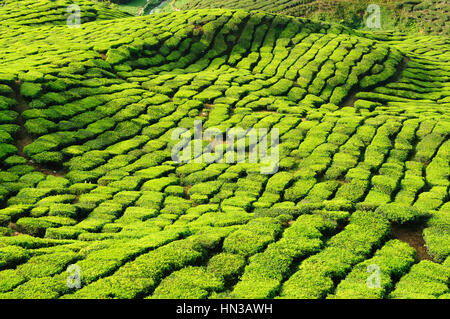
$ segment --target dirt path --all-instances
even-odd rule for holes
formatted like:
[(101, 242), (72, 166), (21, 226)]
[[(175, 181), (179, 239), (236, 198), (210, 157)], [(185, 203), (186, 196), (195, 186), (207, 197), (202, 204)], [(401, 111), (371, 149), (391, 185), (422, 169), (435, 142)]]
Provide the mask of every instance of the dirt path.
[(420, 260), (429, 260), (433, 261), (433, 258), (428, 254), (422, 234), (423, 229), (420, 226), (414, 227), (403, 226), (395, 224), (391, 224), (391, 232), (394, 238), (402, 241), (407, 243), (411, 246), (416, 249), (417, 253), (417, 258)]

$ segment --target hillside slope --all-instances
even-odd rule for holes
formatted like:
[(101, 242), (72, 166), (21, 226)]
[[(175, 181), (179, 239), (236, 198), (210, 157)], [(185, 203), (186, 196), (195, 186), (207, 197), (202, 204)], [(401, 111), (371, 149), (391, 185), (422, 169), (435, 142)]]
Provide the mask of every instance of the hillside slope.
[[(450, 273), (449, 182), (450, 160), (450, 87), (449, 40), (438, 36), (416, 37), (393, 33), (365, 33), (340, 26), (280, 15), (236, 10), (209, 9), (87, 22), (76, 28), (44, 24), (23, 25), (20, 21), (0, 26), (0, 157), (2, 164), (0, 191), (4, 205), (0, 211), (0, 298), (343, 298), (447, 298)], [(231, 127), (279, 129), (280, 145), (268, 144), (279, 151), (279, 170), (274, 174), (260, 174), (261, 163), (177, 163), (171, 160), (174, 129), (180, 127), (193, 130), (195, 120), (224, 132)], [(371, 289), (366, 286), (367, 265), (378, 264), (382, 272), (380, 288)], [(81, 273), (81, 289), (67, 285), (67, 266), (76, 263)], [(398, 229), (415, 238), (410, 247)], [(218, 148), (209, 154), (219, 160)]]
[[(179, 9), (192, 9), (221, 8), (255, 10), (288, 15), (332, 22), (337, 22), (355, 28), (367, 28), (365, 21), (373, 12), (367, 12), (368, 6), (375, 3), (373, 1), (365, 0), (267, 0), (260, 1), (246, 0), (195, 0), (187, 1), (175, 1), (175, 6)], [(380, 8), (381, 29), (388, 30), (406, 31), (416, 33), (450, 35), (450, 4), (444, 0), (402, 0), (388, 1), (376, 1)]]
[(79, 0), (75, 1), (71, 0), (40, 1), (30, 0), (3, 0), (0, 4), (0, 24), (7, 25), (13, 24), (28, 25), (39, 25), (48, 24), (65, 25), (70, 15), (76, 11), (68, 6), (75, 5), (80, 8), (81, 23), (99, 20), (103, 20), (126, 17), (130, 15), (117, 9), (112, 9), (102, 4), (89, 0)]

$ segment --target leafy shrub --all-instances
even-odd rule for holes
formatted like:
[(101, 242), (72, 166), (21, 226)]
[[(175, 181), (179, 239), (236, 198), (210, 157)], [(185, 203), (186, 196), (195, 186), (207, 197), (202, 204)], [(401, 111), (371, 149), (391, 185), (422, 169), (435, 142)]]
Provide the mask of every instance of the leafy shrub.
[(410, 223), (414, 223), (419, 221), (425, 217), (430, 216), (425, 212), (419, 210), (419, 209), (409, 206), (392, 203), (390, 204), (386, 204), (381, 206), (376, 209), (376, 212), (382, 215), (391, 221), (400, 224)]
[(332, 229), (334, 225), (326, 221), (321, 216), (302, 215), (284, 233), (282, 238), (277, 242), (270, 244), (264, 252), (257, 254), (250, 258), (250, 263), (245, 269), (240, 281), (234, 288), (231, 295), (237, 298), (272, 298), (280, 287), (280, 283), (289, 273), (293, 262), (298, 258), (310, 255), (318, 251), (322, 245), (321, 232)]
[(0, 269), (11, 268), (15, 267), (17, 265), (26, 261), (29, 257), (29, 255), (28, 251), (20, 247), (16, 246), (8, 246), (4, 247), (0, 247)]
[[(393, 278), (397, 278), (403, 276), (414, 262), (415, 250), (406, 243), (397, 240), (393, 240), (386, 243), (380, 250), (376, 251), (374, 257), (363, 262), (355, 266), (345, 279), (339, 283), (334, 294), (328, 297), (332, 299), (378, 299), (385, 298), (387, 292), (393, 285)], [(371, 287), (368, 283), (368, 273), (371, 269), (371, 265), (377, 265), (380, 270), (380, 287)]]
[(16, 269), (18, 274), (23, 276), (28, 279), (38, 277), (46, 277), (54, 275), (59, 273), (66, 269), (67, 265), (68, 265), (76, 261), (80, 257), (76, 253), (68, 251), (70, 252), (57, 252), (33, 257), (29, 259), (25, 264), (19, 265)]
[(60, 226), (74, 225), (76, 223), (75, 220), (66, 217), (50, 216), (48, 217), (39, 217), (41, 218), (25, 217), (21, 218), (17, 221), (16, 225), (19, 231), (28, 234), (39, 237), (43, 237), (45, 234), (47, 228), (55, 227)]
[(202, 267), (187, 267), (173, 273), (162, 281), (160, 285), (156, 288), (152, 298), (158, 299), (161, 298), (165, 299), (170, 298), (186, 298), (190, 299), (193, 298), (197, 299), (206, 297), (212, 290), (219, 290), (223, 289), (223, 282), (213, 273), (206, 272)]
[(40, 94), (42, 90), (42, 88), (41, 84), (29, 82), (26, 82), (21, 85), (20, 90), (21, 95), (22, 95), (28, 98), (33, 98)]
[(243, 256), (237, 254), (225, 253), (221, 253), (212, 257), (208, 262), (207, 267), (207, 271), (215, 274), (220, 277), (224, 278), (225, 282), (233, 282), (242, 271), (245, 265), (245, 260)]
[(343, 278), (351, 268), (352, 266), (361, 261), (370, 253), (373, 248), (379, 246), (384, 238), (389, 234), (389, 226), (388, 222), (377, 214), (372, 212), (366, 212), (356, 211), (351, 217), (349, 225), (341, 232), (328, 241), (324, 250), (317, 254), (303, 261), (297, 271), (283, 284), (281, 292), (281, 297), (311, 298), (318, 298), (325, 295), (334, 289), (334, 284), (331, 278)]
[(240, 254), (244, 256), (252, 255), (260, 250), (269, 243), (275, 240), (275, 236), (281, 231), (281, 226), (277, 221), (271, 218), (259, 218), (251, 221), (244, 227), (233, 233), (225, 239), (223, 246), (224, 251), (227, 252)]
[(395, 288), (390, 294), (390, 298), (399, 299), (421, 298), (426, 299), (435, 299), (448, 291), (447, 285), (449, 278), (449, 274), (448, 269), (444, 266), (427, 260), (424, 260), (412, 266), (410, 272), (400, 279)]
[(18, 275), (16, 271), (11, 269), (7, 269), (7, 270), (0, 271), (0, 293), (8, 292), (26, 281), (25, 277)]
[(442, 207), (440, 211), (433, 213), (430, 219), (429, 219), (423, 232), (424, 239), (426, 244), (428, 253), (433, 256), (435, 260), (441, 262), (445, 260), (450, 254), (450, 232), (448, 212), (445, 207), (449, 205), (447, 204)]

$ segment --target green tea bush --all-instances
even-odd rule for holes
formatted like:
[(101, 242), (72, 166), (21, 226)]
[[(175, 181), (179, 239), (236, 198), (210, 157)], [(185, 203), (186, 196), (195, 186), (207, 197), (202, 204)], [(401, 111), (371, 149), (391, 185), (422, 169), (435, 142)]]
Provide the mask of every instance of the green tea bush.
[(244, 227), (233, 233), (225, 239), (223, 246), (224, 252), (236, 253), (245, 256), (253, 255), (269, 243), (275, 240), (275, 237), (281, 232), (281, 225), (275, 220), (271, 218), (259, 218), (251, 221)]
[(389, 225), (385, 219), (379, 217), (379, 215), (372, 212), (365, 212), (357, 211), (352, 216), (349, 224), (344, 230), (330, 240), (327, 244), (326, 248), (319, 253), (306, 259), (299, 267), (297, 271), (282, 285), (280, 297), (286, 297), (306, 298), (317, 298), (325, 295), (334, 289), (334, 284), (331, 278), (343, 278), (351, 268), (352, 266), (361, 261), (369, 254), (374, 247), (380, 246), (383, 239), (388, 235), (389, 229)]
[(67, 265), (76, 262), (79, 257), (80, 256), (73, 252), (67, 252), (61, 253), (56, 252), (54, 253), (31, 257), (26, 263), (20, 265), (16, 268), (17, 274), (21, 275), (28, 279), (34, 278), (47, 277), (57, 274), (61, 272), (66, 269)]
[[(407, 244), (397, 240), (393, 240), (386, 243), (382, 248), (375, 252), (373, 257), (355, 266), (345, 279), (339, 283), (334, 294), (328, 297), (334, 299), (380, 299), (386, 297), (386, 293), (393, 287), (394, 279), (403, 276), (414, 262), (415, 254), (415, 250)], [(368, 284), (377, 284), (368, 280), (368, 273), (371, 269), (371, 265), (376, 265), (380, 270), (380, 287), (373, 287)]]
[(198, 267), (187, 267), (171, 274), (170, 276), (166, 277), (156, 289), (152, 296), (153, 299), (182, 298), (194, 299), (205, 298), (211, 291), (223, 289), (223, 282), (213, 273), (205, 271), (204, 268)]
[(245, 259), (242, 255), (227, 253), (221, 253), (214, 256), (208, 261), (207, 268), (207, 272), (216, 274), (218, 276), (224, 279), (225, 282), (233, 282), (243, 270), (245, 265)]
[(423, 260), (417, 264), (412, 266), (410, 272), (400, 279), (395, 288), (390, 294), (390, 298), (399, 299), (421, 298), (428, 299), (435, 299), (441, 295), (445, 294), (448, 290), (447, 284), (449, 279), (449, 274), (448, 269), (444, 265), (438, 264), (428, 260)]
[(46, 217), (38, 217), (40, 218), (26, 217), (21, 218), (15, 223), (19, 231), (28, 234), (39, 237), (43, 237), (45, 234), (47, 228), (55, 227), (60, 226), (68, 226), (73, 225), (77, 222), (72, 219), (67, 217), (53, 216)]
[(26, 281), (25, 277), (18, 275), (16, 271), (11, 269), (7, 269), (7, 270), (0, 271), (0, 293), (2, 293), (10, 291), (13, 289)]
[(234, 288), (231, 295), (236, 298), (269, 298), (274, 296), (280, 287), (280, 283), (289, 273), (293, 262), (301, 257), (305, 258), (307, 256), (317, 252), (322, 245), (322, 232), (332, 229), (334, 225), (319, 216), (303, 215), (298, 218), (284, 233), (280, 241), (270, 244), (264, 252), (255, 255), (250, 258), (250, 263), (246, 267), (243, 275), (240, 281)]
[(0, 247), (0, 269), (11, 268), (15, 267), (17, 265), (26, 261), (29, 257), (29, 255), (28, 251), (20, 247), (16, 246), (7, 246), (3, 247)]
[[(132, 298), (136, 296), (146, 294), (157, 286), (163, 275), (174, 271), (180, 269), (201, 259), (206, 248), (209, 243), (195, 241), (199, 237), (186, 240), (176, 241), (140, 256), (130, 263), (121, 268), (111, 276), (103, 278), (77, 291), (73, 296), (76, 298), (110, 297), (114, 296), (124, 298)], [(132, 284), (128, 279), (132, 277), (137, 278), (147, 278), (147, 280), (141, 281), (139, 285)], [(123, 291), (124, 285), (127, 285), (127, 289)], [(119, 289), (117, 283), (122, 283)]]
[(392, 222), (400, 224), (411, 223), (415, 223), (420, 222), (420, 220), (429, 216), (430, 215), (426, 212), (421, 211), (418, 209), (410, 206), (392, 203), (386, 204), (381, 206), (376, 209), (376, 212), (382, 215)]
[(440, 262), (445, 260), (450, 254), (450, 248), (449, 244), (450, 234), (450, 230), (448, 222), (448, 204), (444, 204), (438, 212), (433, 212), (431, 218), (427, 221), (427, 225), (423, 232), (424, 239), (426, 244), (428, 253), (434, 257), (434, 259)]

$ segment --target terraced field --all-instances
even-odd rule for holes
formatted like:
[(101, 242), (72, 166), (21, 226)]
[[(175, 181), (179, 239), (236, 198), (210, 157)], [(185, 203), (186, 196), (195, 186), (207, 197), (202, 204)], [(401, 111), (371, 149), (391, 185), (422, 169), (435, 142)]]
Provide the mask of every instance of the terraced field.
[[(219, 9), (195, 10), (135, 17), (92, 3), (82, 7), (83, 24), (77, 28), (60, 25), (67, 17), (62, 13), (50, 15), (49, 5), (62, 8), (73, 1), (23, 1), (26, 9), (14, 12), (15, 2), (0, 7), (0, 197), (0, 298), (431, 298), (449, 298), (450, 264), (450, 80), (450, 40), (442, 36), (421, 36), (390, 32), (367, 33), (336, 25), (262, 12)], [(274, 174), (260, 174), (262, 163), (227, 163), (216, 149), (210, 152), (215, 163), (179, 163), (172, 161), (173, 131), (179, 127), (190, 129), (193, 136), (194, 121), (202, 121), (204, 128), (217, 128), (224, 133), (230, 127), (279, 129), (280, 142), (269, 146), (279, 152), (279, 170)], [(81, 287), (67, 285), (69, 265), (79, 266)], [(368, 269), (374, 264), (380, 271), (380, 286), (367, 285)]]
[(193, 0), (189, 1), (183, 0), (176, 0), (175, 4), (177, 8), (188, 9), (220, 8), (253, 10), (311, 18), (340, 23), (354, 28), (367, 28), (364, 21), (374, 12), (367, 12), (368, 5), (375, 4), (380, 7), (381, 28), (385, 30), (394, 28), (401, 31), (411, 31), (429, 34), (439, 34), (450, 35), (449, 27), (450, 23), (450, 4), (445, 0), (386, 0), (382, 1), (358, 0), (260, 0)]
[(126, 17), (130, 15), (121, 11), (112, 9), (107, 6), (92, 1), (86, 0), (73, 1), (67, 0), (45, 1), (21, 0), (2, 0), (0, 3), (0, 18), (4, 26), (12, 24), (17, 25), (43, 25), (47, 24), (56, 25), (66, 25), (68, 16), (70, 11), (69, 6), (75, 4), (81, 9), (82, 14), (81, 19), (81, 23), (99, 20), (103, 20)]

